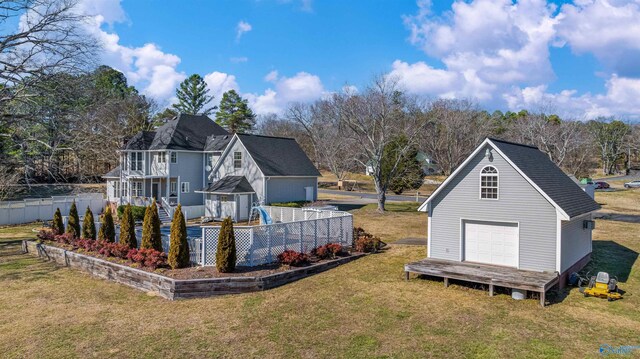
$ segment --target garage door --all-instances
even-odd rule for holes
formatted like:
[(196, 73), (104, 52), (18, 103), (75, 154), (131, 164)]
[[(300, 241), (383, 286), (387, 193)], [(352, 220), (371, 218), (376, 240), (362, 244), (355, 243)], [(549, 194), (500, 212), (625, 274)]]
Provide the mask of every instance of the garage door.
[(486, 222), (466, 221), (464, 224), (464, 249), (465, 253), (464, 260), (468, 261), (506, 266), (517, 267), (518, 263), (518, 228), (517, 224)]

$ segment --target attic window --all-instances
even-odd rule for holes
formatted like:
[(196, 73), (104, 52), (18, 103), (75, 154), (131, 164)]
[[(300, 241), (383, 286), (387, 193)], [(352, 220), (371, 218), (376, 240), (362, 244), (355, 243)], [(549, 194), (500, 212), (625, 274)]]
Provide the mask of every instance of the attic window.
[(234, 169), (238, 169), (242, 168), (242, 152), (234, 152), (234, 159), (233, 163), (234, 165)]
[(482, 169), (480, 179), (480, 199), (498, 199), (498, 172), (496, 168), (492, 166), (487, 166)]

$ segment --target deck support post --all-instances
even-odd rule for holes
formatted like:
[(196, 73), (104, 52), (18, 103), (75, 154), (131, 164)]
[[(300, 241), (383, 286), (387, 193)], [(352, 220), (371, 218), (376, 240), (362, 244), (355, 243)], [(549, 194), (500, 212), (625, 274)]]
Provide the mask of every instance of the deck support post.
[(404, 272), (405, 278), (406, 282), (407, 281), (409, 280), (410, 272), (406, 271)]
[(444, 287), (447, 288), (448, 288), (449, 284), (449, 278), (446, 278), (445, 276), (444, 281)]
[(544, 290), (540, 292), (540, 303), (541, 307), (545, 308), (545, 297), (546, 293)]
[(489, 284), (489, 295), (490, 297), (494, 296), (494, 288), (493, 284)]

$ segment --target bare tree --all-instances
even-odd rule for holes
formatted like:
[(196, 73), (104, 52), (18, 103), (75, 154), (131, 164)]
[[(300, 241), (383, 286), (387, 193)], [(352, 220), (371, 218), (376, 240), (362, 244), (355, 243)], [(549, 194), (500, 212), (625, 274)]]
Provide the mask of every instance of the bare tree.
[(597, 147), (600, 153), (603, 174), (613, 174), (619, 161), (623, 158), (628, 147), (625, 141), (628, 141), (631, 130), (630, 126), (620, 121), (603, 118), (599, 118), (588, 123), (590, 133), (593, 141)]
[[(417, 145), (420, 134), (424, 131), (427, 122), (424, 115), (423, 108), (416, 99), (408, 96), (399, 90), (396, 79), (386, 76), (379, 76), (374, 79), (369, 87), (360, 94), (349, 93), (334, 96), (336, 103), (340, 110), (340, 121), (345, 129), (343, 135), (351, 138), (360, 147), (361, 155), (355, 158), (364, 167), (368, 162), (373, 168), (372, 176), (377, 194), (378, 212), (385, 212), (386, 192), (391, 182), (398, 173), (399, 166), (405, 155)], [(405, 138), (393, 151), (387, 151), (392, 158), (384, 158), (388, 170), (382, 171), (384, 151), (400, 134)]]
[[(0, 2), (0, 25), (5, 30), (17, 25), (16, 30), (5, 32), (0, 36), (0, 106), (6, 102), (16, 99), (24, 100), (28, 98), (29, 89), (55, 73), (63, 72), (74, 73), (84, 69), (93, 57), (98, 45), (85, 30), (84, 25), (88, 18), (76, 10), (77, 0), (10, 0)], [(5, 113), (3, 117), (13, 117)]]
[(483, 112), (479, 111), (476, 104), (467, 100), (450, 100), (442, 99), (434, 102), (428, 113), (428, 122), (426, 130), (422, 134), (420, 143), (422, 148), (428, 152), (446, 175), (451, 174), (467, 157), (481, 141), (493, 132), (493, 122), (486, 117)]

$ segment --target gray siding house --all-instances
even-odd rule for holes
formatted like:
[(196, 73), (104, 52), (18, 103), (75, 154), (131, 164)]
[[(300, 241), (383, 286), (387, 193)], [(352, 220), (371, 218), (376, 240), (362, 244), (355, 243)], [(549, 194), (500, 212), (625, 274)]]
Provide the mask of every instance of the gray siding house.
[(180, 202), (189, 218), (203, 216), (218, 219), (230, 216), (235, 220), (248, 219), (250, 206), (257, 203), (264, 204), (288, 201), (315, 201), (317, 197), (317, 177), (321, 175), (294, 139), (241, 134), (231, 134), (207, 117), (181, 114), (154, 131), (142, 131), (130, 139), (120, 151), (120, 166), (103, 176), (107, 182), (107, 196), (110, 202), (121, 204), (148, 205), (153, 198), (169, 216)]
[(447, 179), (418, 209), (428, 213), (428, 258), (465, 262), (475, 262), (516, 268), (523, 270), (556, 272), (562, 275), (581, 268), (589, 261), (592, 248), (592, 212), (599, 209), (599, 205), (590, 197), (543, 153), (534, 147), (493, 139), (486, 139)]

